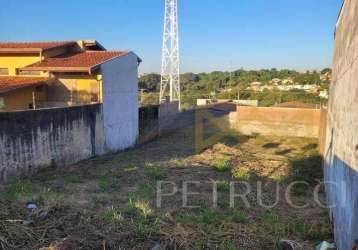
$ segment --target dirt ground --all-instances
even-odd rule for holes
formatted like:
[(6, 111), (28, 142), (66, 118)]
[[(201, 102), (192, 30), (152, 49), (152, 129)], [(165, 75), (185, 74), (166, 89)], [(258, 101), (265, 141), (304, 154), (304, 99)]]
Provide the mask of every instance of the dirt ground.
[[(314, 186), (322, 179), (321, 158), (318, 153), (316, 139), (264, 137), (259, 135), (245, 136), (234, 133), (229, 133), (218, 138), (210, 145), (199, 152), (195, 142), (195, 129), (187, 128), (162, 137), (157, 140), (127, 151), (84, 161), (65, 170), (52, 168), (45, 170), (29, 179), (13, 183), (1, 189), (0, 200), (0, 249), (108, 249), (275, 249), (285, 249), (281, 241), (286, 240), (286, 244), (295, 244), (298, 249), (313, 249), (319, 242), (332, 238), (327, 211), (314, 202), (313, 195)], [(292, 202), (305, 208), (293, 208), (285, 198), (286, 187), (293, 181), (306, 181), (309, 185), (297, 183), (290, 192)], [(230, 200), (230, 192), (247, 195)], [(30, 210), (26, 207), (29, 202), (36, 203), (37, 209)], [(320, 188), (318, 197), (324, 201), (324, 191)], [(162, 196), (157, 193), (162, 189)], [(276, 197), (280, 197), (276, 205)]]

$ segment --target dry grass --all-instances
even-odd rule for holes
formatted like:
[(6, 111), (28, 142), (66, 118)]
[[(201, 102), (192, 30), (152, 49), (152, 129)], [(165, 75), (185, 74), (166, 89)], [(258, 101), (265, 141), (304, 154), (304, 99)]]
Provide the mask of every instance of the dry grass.
[[(306, 249), (312, 249), (317, 242), (332, 237), (326, 212), (313, 203), (306, 186), (294, 190), (296, 203), (308, 202), (309, 206), (304, 209), (291, 209), (284, 200), (280, 200), (277, 206), (271, 209), (265, 209), (257, 205), (256, 190), (248, 195), (251, 208), (246, 208), (239, 198), (234, 209), (229, 207), (230, 181), (247, 180), (255, 187), (258, 180), (268, 183), (264, 193), (264, 204), (274, 204), (275, 182), (285, 186), (290, 180), (305, 180), (313, 185), (322, 175), (317, 148), (313, 139), (232, 135), (222, 139), (203, 152), (196, 154), (193, 129), (189, 128), (161, 138), (158, 140), (129, 151), (93, 159), (76, 164), (66, 171), (50, 169), (39, 174), (29, 181), (21, 181), (3, 188), (0, 197), (0, 249), (253, 249), (280, 249), (278, 242), (283, 239), (293, 240)], [(200, 181), (200, 185), (192, 183), (189, 187), (190, 191), (201, 194), (189, 197), (188, 203), (197, 208), (182, 208), (183, 201), (181, 192), (169, 197), (163, 197), (163, 208), (156, 208), (156, 181), (174, 182), (180, 189), (184, 181)], [(36, 202), (45, 216), (39, 216), (40, 213), (30, 214), (25, 205), (30, 201)], [(218, 181), (218, 207), (212, 207), (212, 181)], [(164, 185), (164, 191), (172, 191), (172, 185)]]

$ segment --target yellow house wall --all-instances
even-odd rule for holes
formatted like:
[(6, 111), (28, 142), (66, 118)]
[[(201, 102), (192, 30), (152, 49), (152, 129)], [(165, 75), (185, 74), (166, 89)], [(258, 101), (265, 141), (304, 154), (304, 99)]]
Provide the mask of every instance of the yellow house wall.
[(41, 92), (36, 91), (36, 87), (31, 87), (20, 89), (7, 93), (0, 95), (0, 98), (3, 98), (5, 104), (3, 109), (0, 109), (0, 111), (7, 111), (28, 110), (29, 108), (29, 104), (33, 104), (33, 93), (35, 93), (35, 97), (36, 103), (39, 103), (46, 100), (46, 89), (44, 85)]
[(18, 54), (14, 55), (8, 54), (4, 54), (6, 55), (0, 55), (0, 68), (8, 68), (10, 77), (11, 76), (15, 76), (16, 74), (16, 69), (19, 68), (27, 66), (37, 62), (41, 60), (39, 54), (22, 54), (24, 55)]
[(98, 80), (97, 76), (92, 76), (80, 75), (76, 76), (56, 75), (56, 80), (49, 86), (48, 97), (48, 101), (53, 102), (63, 102), (69, 105), (74, 104), (86, 104), (94, 102), (98, 102), (101, 100), (100, 85), (100, 80)]

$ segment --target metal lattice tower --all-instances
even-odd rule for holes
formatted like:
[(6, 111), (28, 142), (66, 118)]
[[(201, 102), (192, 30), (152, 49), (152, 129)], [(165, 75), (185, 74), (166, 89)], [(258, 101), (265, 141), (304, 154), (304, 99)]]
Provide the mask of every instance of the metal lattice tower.
[(179, 101), (179, 107), (181, 99), (180, 90), (180, 69), (179, 46), (178, 19), (177, 4), (177, 0), (165, 0), (165, 10), (164, 31), (162, 53), (161, 83), (160, 90), (160, 101), (161, 103), (166, 101), (166, 96), (170, 95), (170, 101)]

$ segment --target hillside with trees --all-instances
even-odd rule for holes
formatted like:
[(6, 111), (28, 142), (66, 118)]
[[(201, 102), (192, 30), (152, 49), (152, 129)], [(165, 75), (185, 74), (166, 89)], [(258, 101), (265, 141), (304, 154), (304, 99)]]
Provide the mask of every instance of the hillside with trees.
[[(270, 106), (276, 103), (292, 101), (292, 100), (310, 103), (323, 103), (327, 101), (319, 97), (317, 93), (309, 93), (303, 90), (297, 89), (293, 89), (286, 91), (281, 91), (276, 88), (280, 85), (306, 85), (317, 86), (317, 90), (328, 90), (331, 76), (331, 69), (327, 68), (320, 71), (314, 71), (300, 72), (286, 69), (280, 70), (274, 69), (252, 70), (247, 70), (241, 69), (231, 72), (216, 71), (209, 73), (185, 73), (181, 75), (182, 100), (184, 108), (190, 108), (194, 107), (198, 98), (229, 99), (237, 99), (240, 94), (240, 99), (253, 99), (258, 100), (261, 106)], [(140, 79), (140, 87), (142, 90), (142, 100), (145, 105), (157, 102), (160, 82), (160, 74), (143, 74)], [(251, 86), (254, 82), (266, 87), (254, 91)]]

